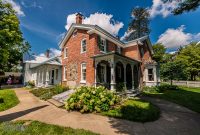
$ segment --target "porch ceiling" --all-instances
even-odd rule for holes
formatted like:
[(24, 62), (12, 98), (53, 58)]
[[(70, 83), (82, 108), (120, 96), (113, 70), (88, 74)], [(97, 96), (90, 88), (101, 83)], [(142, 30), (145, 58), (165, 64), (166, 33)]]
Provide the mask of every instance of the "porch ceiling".
[(98, 59), (105, 60), (103, 59), (107, 60), (109, 56), (110, 59), (111, 57), (115, 60), (113, 61), (118, 60), (120, 60), (118, 59), (129, 61), (127, 62), (141, 63), (141, 61), (137, 60), (131, 58), (120, 54), (116, 52), (107, 52), (109, 53), (94, 55), (96, 56), (90, 57), (97, 60)]

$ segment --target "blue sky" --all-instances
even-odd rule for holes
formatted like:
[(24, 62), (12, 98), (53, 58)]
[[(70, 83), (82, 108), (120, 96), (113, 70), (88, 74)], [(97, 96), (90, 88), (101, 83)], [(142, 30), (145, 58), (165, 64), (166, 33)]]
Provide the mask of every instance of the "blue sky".
[[(116, 0), (52, 0), (4, 0), (11, 3), (18, 14), (21, 24), (21, 29), (23, 33), (24, 38), (31, 44), (32, 48), (32, 52), (39, 54), (43, 52), (49, 48), (54, 48), (58, 49), (58, 43), (61, 38), (62, 33), (66, 32), (65, 26), (67, 21), (68, 16), (75, 13), (80, 12), (86, 17), (91, 20), (90, 15), (96, 13), (100, 14), (103, 13), (107, 15), (112, 15), (111, 20), (115, 20), (114, 24), (112, 25), (116, 26), (116, 24), (123, 23), (123, 27), (117, 31), (118, 35), (121, 37), (123, 36), (126, 30), (131, 19), (130, 14), (132, 8), (138, 6), (147, 7), (151, 9), (151, 13), (152, 15), (150, 25), (151, 30), (150, 37), (152, 43), (161, 42), (170, 50), (173, 50), (179, 46), (184, 45), (192, 41), (199, 41), (200, 37), (200, 24), (199, 26), (200, 9), (195, 10), (197, 11), (187, 13), (177, 16), (170, 14), (170, 8), (165, 5), (158, 0), (122, 0), (124, 1)], [(176, 3), (169, 6), (173, 7)]]

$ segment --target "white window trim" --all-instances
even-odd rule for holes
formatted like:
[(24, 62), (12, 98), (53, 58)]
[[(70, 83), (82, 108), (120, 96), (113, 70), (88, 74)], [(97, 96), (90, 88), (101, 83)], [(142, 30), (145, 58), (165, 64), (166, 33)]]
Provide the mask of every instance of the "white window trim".
[[(67, 47), (65, 48), (64, 49), (64, 59), (68, 57), (68, 54), (67, 55), (66, 57), (66, 53), (68, 53), (68, 51), (68, 47)], [(66, 50), (67, 50), (67, 51), (66, 52)]]
[[(81, 53), (85, 53), (87, 50), (87, 43), (86, 38), (85, 38), (81, 40)], [(82, 44), (85, 39), (86, 43), (86, 51), (83, 51), (83, 47)]]
[(66, 75), (66, 66), (64, 66), (63, 73), (63, 81), (66, 81), (67, 80)]
[[(106, 45), (107, 45), (106, 41), (107, 43), (106, 39), (101, 37), (101, 41), (103, 40), (105, 44), (104, 45), (104, 50), (101, 50), (100, 48), (100, 52), (105, 53), (106, 53), (107, 49), (106, 51), (107, 47)], [(100, 42), (100, 44), (101, 48), (102, 46)]]
[[(148, 82), (154, 82), (155, 81), (154, 74), (154, 68), (148, 68), (147, 71), (147, 78)], [(151, 75), (153, 76), (153, 80), (149, 80), (149, 69), (152, 69), (152, 74)]]
[(83, 74), (82, 69), (83, 71), (83, 65), (85, 64), (86, 71), (87, 73), (87, 67), (86, 63), (82, 63), (81, 64), (81, 79), (80, 83), (86, 83), (86, 80), (83, 80)]

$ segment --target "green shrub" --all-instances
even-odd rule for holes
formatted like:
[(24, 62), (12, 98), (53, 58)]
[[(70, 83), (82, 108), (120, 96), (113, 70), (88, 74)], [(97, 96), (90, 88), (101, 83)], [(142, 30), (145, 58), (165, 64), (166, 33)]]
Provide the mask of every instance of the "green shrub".
[(142, 88), (143, 92), (156, 93), (158, 92), (158, 88), (154, 86), (150, 87), (147, 86), (143, 87), (143, 90)]
[(66, 91), (70, 89), (68, 86), (55, 85), (55, 86), (47, 88), (40, 88), (32, 90), (31, 93), (32, 93), (36, 96), (43, 100), (45, 100), (49, 99), (53, 96), (61, 93)]
[(82, 112), (80, 113), (89, 112), (94, 112), (108, 111), (110, 108), (111, 107), (120, 102), (120, 98), (112, 92), (108, 90), (104, 87), (100, 86), (101, 87), (91, 87), (83, 86), (81, 87), (76, 89), (76, 92), (72, 94), (68, 100), (66, 102), (66, 109), (69, 110), (76, 110)]
[(176, 85), (164, 84), (160, 84), (162, 85), (158, 86), (158, 88), (160, 91), (171, 90), (179, 90), (179, 87)]
[(116, 85), (116, 91), (118, 92), (122, 92), (126, 90), (125, 87), (124, 83), (122, 82), (118, 83)]
[(34, 87), (35, 87), (35, 81), (28, 81), (27, 84), (27, 86)]
[(133, 121), (145, 122), (149, 121), (153, 121), (159, 118), (160, 114), (160, 112), (159, 108), (150, 103), (146, 101), (139, 100), (133, 99), (135, 100), (131, 99), (130, 100), (126, 100), (123, 104), (117, 107), (106, 112), (102, 112), (102, 114), (107, 116), (114, 117), (118, 118), (125, 119)]
[(148, 86), (143, 87), (143, 92), (154, 93), (160, 93), (167, 90), (179, 90), (179, 87), (175, 85), (163, 84), (162, 84), (158, 86), (146, 87)]

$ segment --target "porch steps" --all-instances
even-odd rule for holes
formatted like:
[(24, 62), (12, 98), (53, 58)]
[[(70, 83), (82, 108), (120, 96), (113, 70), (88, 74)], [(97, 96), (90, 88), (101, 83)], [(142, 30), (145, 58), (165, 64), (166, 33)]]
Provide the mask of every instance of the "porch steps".
[(47, 100), (48, 102), (56, 106), (57, 107), (63, 107), (64, 105), (64, 103), (62, 103), (54, 99), (51, 99)]

